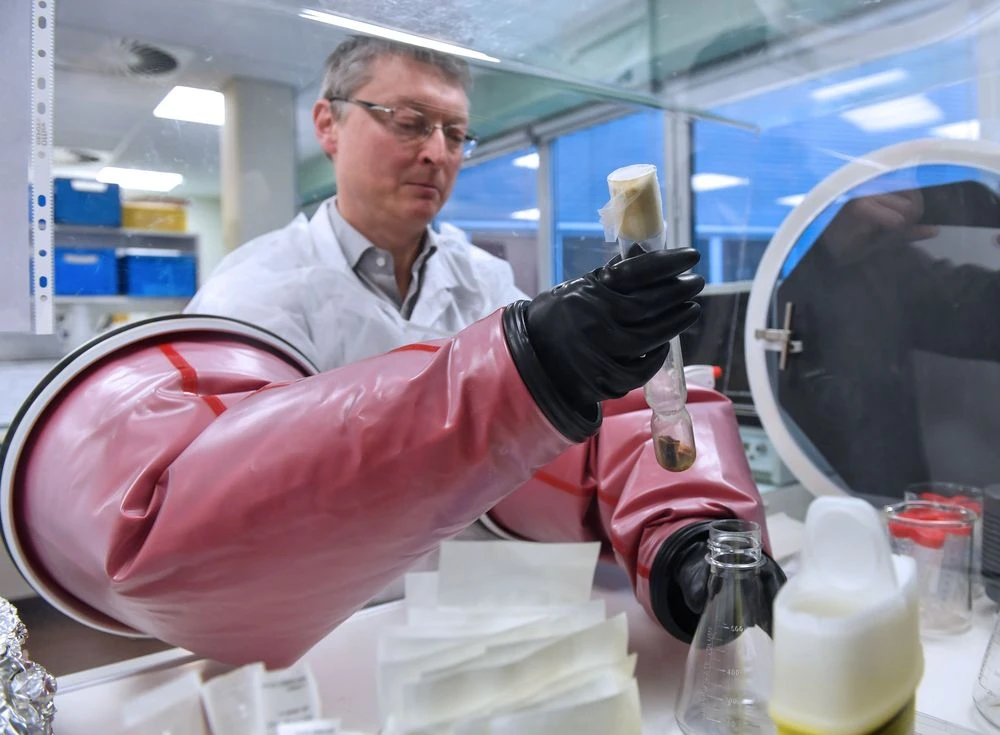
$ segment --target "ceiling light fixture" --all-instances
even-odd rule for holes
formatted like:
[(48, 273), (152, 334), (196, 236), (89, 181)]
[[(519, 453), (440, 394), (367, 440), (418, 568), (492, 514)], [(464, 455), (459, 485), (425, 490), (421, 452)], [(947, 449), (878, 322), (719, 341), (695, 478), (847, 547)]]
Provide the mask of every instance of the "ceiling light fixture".
[(515, 158), (512, 162), (514, 166), (530, 169), (538, 169), (540, 165), (540, 158), (538, 153), (534, 152)]
[(699, 173), (691, 176), (691, 186), (694, 191), (699, 192), (704, 192), (748, 185), (749, 179), (716, 173)]
[(930, 132), (935, 136), (944, 138), (962, 140), (979, 140), (981, 132), (980, 120), (968, 120), (965, 121), (947, 124), (932, 128)]
[(901, 69), (894, 69), (826, 86), (812, 91), (809, 95), (816, 101), (828, 101), (838, 99), (904, 81), (908, 76), (907, 72)]
[(159, 104), (154, 110), (154, 116), (158, 118), (222, 126), (225, 121), (225, 99), (223, 94), (217, 91), (181, 86), (175, 86)]
[(926, 97), (922, 95), (915, 95), (852, 109), (841, 114), (843, 118), (865, 132), (876, 133), (930, 124), (941, 120), (944, 116), (943, 111)]
[(486, 62), (499, 63), (500, 59), (477, 51), (449, 43), (412, 34), (361, 21), (330, 13), (309, 9), (304, 9), (298, 14), (303, 18), (342, 28), (348, 30), (426, 48), (448, 54), (455, 55)]
[(534, 221), (538, 221), (540, 218), (540, 210), (537, 208), (529, 208), (531, 209), (519, 210), (511, 213), (511, 219)]
[(114, 167), (104, 167), (97, 174), (97, 180), (102, 183), (117, 184), (124, 189), (164, 193), (171, 191), (183, 182), (183, 175), (176, 173)]
[(804, 193), (782, 197), (776, 200), (779, 204), (790, 207), (796, 207), (804, 200), (805, 196)]

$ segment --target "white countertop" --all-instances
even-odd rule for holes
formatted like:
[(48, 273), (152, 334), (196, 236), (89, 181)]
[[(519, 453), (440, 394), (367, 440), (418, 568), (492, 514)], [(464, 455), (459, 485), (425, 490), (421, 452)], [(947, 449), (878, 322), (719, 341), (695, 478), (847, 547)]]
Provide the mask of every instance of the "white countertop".
[[(385, 626), (404, 622), (403, 602), (393, 602), (360, 611), (305, 656), (315, 674), (322, 699), (324, 715), (343, 719), (343, 727), (375, 733), (379, 727), (375, 694), (376, 648), (379, 633)], [(89, 735), (96, 732), (114, 734), (120, 730), (118, 712), (124, 700), (178, 675), (183, 668), (206, 666), (181, 650), (175, 650), (112, 666), (64, 677), (59, 681), (61, 694), (57, 698), (56, 735)], [(644, 733), (661, 735), (680, 733), (673, 716), (674, 703), (680, 684), (687, 648), (662, 631), (643, 611), (620, 575), (601, 570), (594, 594), (605, 599), (609, 617), (621, 612), (627, 613), (630, 629), (630, 648), (638, 653), (638, 675), (643, 713)], [(920, 712), (978, 732), (997, 733), (977, 712), (971, 698), (997, 607), (985, 600), (977, 606), (974, 628), (965, 634), (924, 643), (925, 671), (916, 702)]]

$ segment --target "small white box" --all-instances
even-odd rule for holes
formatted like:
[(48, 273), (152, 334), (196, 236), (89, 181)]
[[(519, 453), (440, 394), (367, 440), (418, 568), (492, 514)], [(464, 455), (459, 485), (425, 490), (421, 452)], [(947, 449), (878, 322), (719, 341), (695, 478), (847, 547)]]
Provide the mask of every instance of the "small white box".
[(763, 428), (751, 426), (740, 426), (739, 429), (744, 449), (751, 468), (754, 480), (759, 483), (779, 487), (795, 482), (795, 478), (781, 460), (775, 448)]

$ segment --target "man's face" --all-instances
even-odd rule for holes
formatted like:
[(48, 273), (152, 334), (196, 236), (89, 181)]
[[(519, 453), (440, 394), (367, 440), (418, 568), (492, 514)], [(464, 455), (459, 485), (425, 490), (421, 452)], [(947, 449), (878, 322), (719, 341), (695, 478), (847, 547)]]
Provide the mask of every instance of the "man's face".
[[(373, 113), (357, 105), (340, 105), (340, 119), (325, 120), (321, 103), (317, 103), (314, 119), (319, 142), (335, 162), (339, 201), (364, 217), (380, 216), (404, 227), (423, 228), (434, 219), (450, 194), (462, 161), (462, 146), (449, 145), (442, 130), (436, 130), (426, 139), (403, 141), (394, 133), (385, 113)], [(388, 56), (375, 60), (371, 81), (355, 91), (350, 98), (390, 108), (407, 108), (424, 113), (429, 124), (468, 125), (468, 100), (463, 88), (445, 79), (435, 68), (404, 57)]]

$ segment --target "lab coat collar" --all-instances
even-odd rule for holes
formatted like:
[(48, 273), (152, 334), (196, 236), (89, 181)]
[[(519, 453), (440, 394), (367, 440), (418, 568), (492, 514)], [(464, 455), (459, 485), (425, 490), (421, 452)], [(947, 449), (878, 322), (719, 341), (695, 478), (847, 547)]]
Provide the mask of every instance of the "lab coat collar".
[(323, 206), (329, 217), (332, 230), (348, 264), (352, 269), (356, 268), (364, 253), (369, 249), (375, 246), (343, 218), (336, 205), (336, 196), (325, 202)]
[[(352, 270), (356, 264), (357, 257), (353, 263), (348, 261), (341, 243), (333, 227), (329, 207), (335, 206), (333, 197), (322, 203), (309, 221), (309, 228), (317, 255), (323, 263), (333, 268)], [(461, 285), (468, 289), (475, 289), (474, 285), (456, 275), (451, 253), (454, 246), (442, 240), (442, 236), (428, 226), (426, 239), (421, 254), (427, 253), (425, 275), (429, 269), (440, 272), (439, 287), (452, 288)], [(443, 258), (435, 252), (442, 249), (448, 252), (446, 268), (433, 268), (432, 264)], [(428, 256), (435, 253), (435, 257)]]
[[(368, 251), (374, 251), (392, 259), (392, 253), (381, 248), (366, 237), (344, 218), (337, 208), (335, 196), (325, 203), (326, 210), (330, 218), (332, 230), (349, 266), (356, 271), (362, 259)], [(429, 227), (420, 245), (413, 266), (414, 270), (420, 268), (423, 262), (434, 253), (435, 248), (429, 234)]]
[[(464, 270), (456, 259), (456, 250), (460, 246), (428, 228), (428, 240), (425, 247), (436, 247), (438, 252), (425, 263), (421, 291), (409, 320), (415, 324), (425, 326), (435, 325), (460, 296), (456, 291), (467, 291), (472, 299), (480, 296), (474, 283), (458, 274)], [(309, 231), (317, 258), (325, 265), (333, 269), (353, 273), (337, 240), (327, 208), (333, 200), (327, 200), (318, 208), (309, 221)]]
[(350, 271), (350, 267), (338, 242), (331, 223), (329, 213), (327, 208), (331, 200), (327, 200), (319, 206), (309, 221), (309, 232), (315, 253), (320, 262), (329, 267), (336, 270), (346, 270)]

